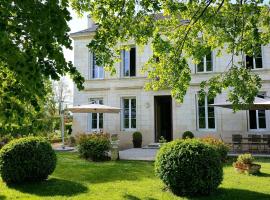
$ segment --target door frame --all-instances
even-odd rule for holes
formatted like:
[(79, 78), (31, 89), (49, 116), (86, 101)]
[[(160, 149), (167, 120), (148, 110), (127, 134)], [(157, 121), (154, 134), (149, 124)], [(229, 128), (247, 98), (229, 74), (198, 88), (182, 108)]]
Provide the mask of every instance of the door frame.
[(173, 114), (172, 99), (171, 95), (155, 95), (154, 98), (154, 142), (158, 142), (159, 140), (157, 133), (157, 111), (156, 113), (157, 105), (157, 99), (159, 98), (166, 97), (170, 98), (170, 104), (171, 120), (171, 132), (170, 130), (171, 138), (171, 142), (174, 138), (173, 137)]

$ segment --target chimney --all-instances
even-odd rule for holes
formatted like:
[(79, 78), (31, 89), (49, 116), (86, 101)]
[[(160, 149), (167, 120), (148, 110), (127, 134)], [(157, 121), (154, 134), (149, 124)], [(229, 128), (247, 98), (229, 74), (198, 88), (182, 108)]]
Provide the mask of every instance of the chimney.
[(90, 15), (87, 15), (87, 27), (89, 28), (93, 28), (95, 25), (95, 23), (92, 19)]

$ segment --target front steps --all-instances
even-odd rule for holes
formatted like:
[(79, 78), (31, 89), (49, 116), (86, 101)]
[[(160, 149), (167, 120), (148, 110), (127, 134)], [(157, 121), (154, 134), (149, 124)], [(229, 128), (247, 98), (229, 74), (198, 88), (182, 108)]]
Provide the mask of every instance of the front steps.
[(141, 148), (145, 149), (159, 149), (160, 148), (162, 144), (160, 143), (151, 143), (147, 145)]

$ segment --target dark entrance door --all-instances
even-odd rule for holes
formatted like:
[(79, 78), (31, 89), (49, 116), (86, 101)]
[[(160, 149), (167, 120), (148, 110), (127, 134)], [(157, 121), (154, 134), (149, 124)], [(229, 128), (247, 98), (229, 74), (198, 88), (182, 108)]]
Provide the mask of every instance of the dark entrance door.
[(172, 100), (171, 96), (156, 96), (154, 97), (155, 109), (155, 140), (157, 143), (162, 135), (167, 141), (171, 141), (172, 139)]

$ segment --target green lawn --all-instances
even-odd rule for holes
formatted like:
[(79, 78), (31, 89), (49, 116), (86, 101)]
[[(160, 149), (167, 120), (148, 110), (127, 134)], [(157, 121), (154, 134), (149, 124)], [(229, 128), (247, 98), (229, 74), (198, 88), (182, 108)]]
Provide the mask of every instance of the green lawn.
[[(163, 185), (159, 179), (154, 176), (153, 167), (153, 162), (148, 162), (126, 161), (112, 162), (94, 163), (85, 161), (79, 158), (77, 154), (73, 153), (58, 153), (58, 163), (55, 171), (48, 181), (40, 183), (11, 186), (7, 187), (2, 181), (0, 184), (0, 199), (52, 199), (56, 200), (69, 199), (110, 200), (114, 199), (118, 200), (122, 199), (131, 200), (163, 200), (186, 199), (177, 197), (165, 190)], [(232, 200), (248, 200), (252, 199), (257, 200), (270, 199), (270, 159), (260, 159), (259, 162), (262, 166), (262, 174), (259, 176), (251, 176), (236, 174), (230, 163), (224, 167), (224, 181), (216, 193), (209, 197), (199, 198), (192, 199), (208, 199), (217, 200), (221, 199)]]

